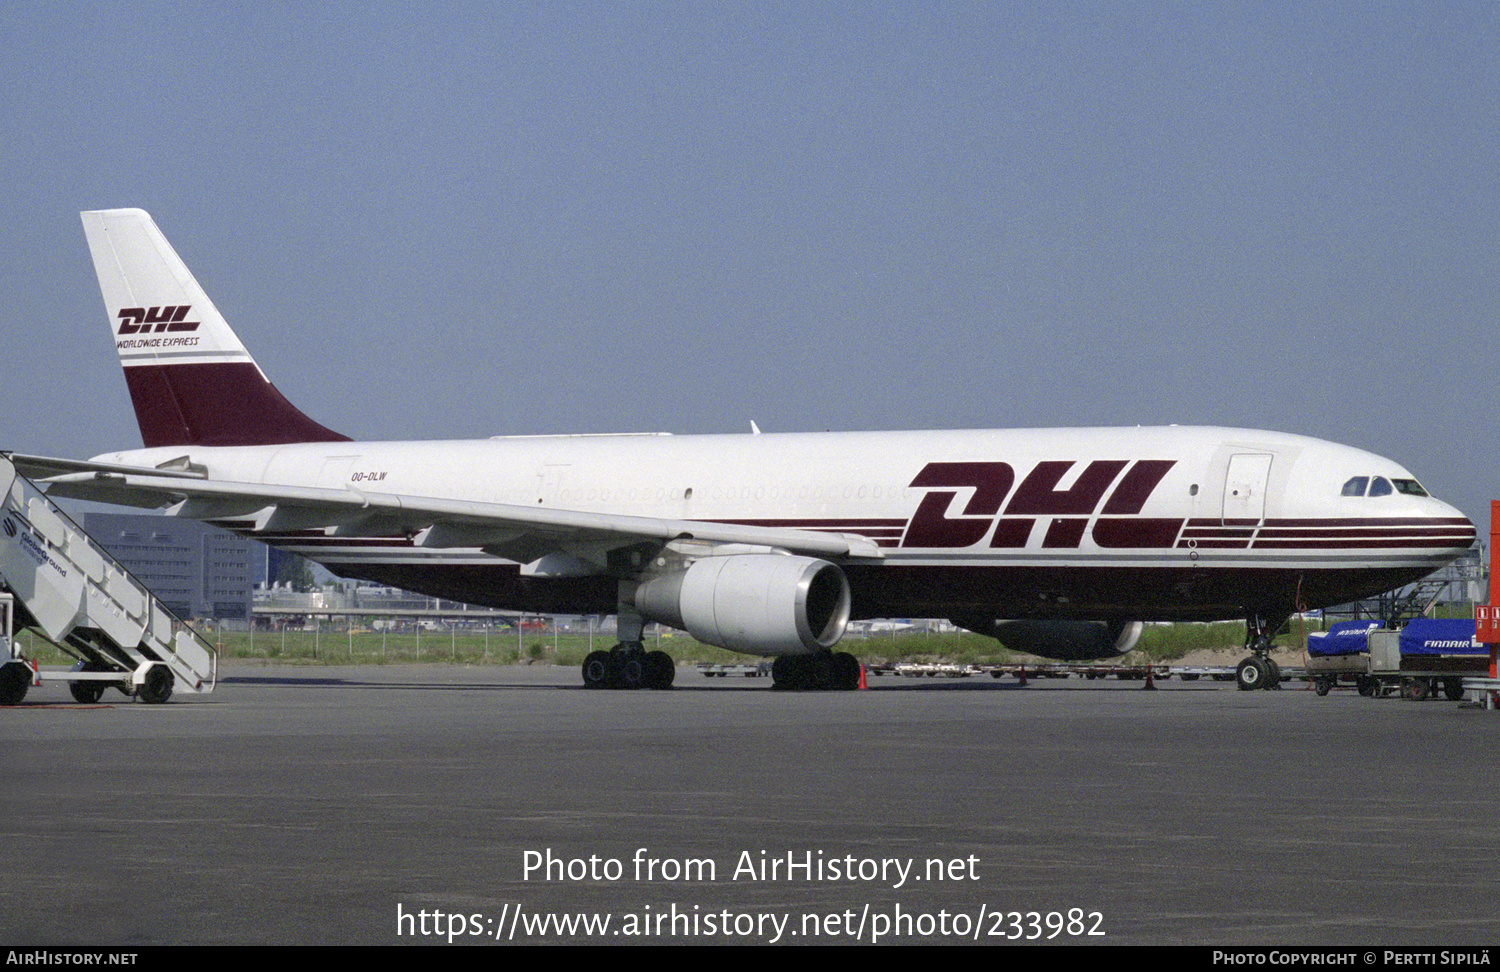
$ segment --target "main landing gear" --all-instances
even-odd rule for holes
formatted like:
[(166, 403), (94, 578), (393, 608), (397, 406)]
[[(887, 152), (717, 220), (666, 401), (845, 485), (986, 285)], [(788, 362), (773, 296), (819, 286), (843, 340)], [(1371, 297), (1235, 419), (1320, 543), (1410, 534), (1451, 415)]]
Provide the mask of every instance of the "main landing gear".
[(1244, 659), (1236, 668), (1236, 682), (1240, 690), (1280, 689), (1281, 673), (1278, 665), (1270, 656), (1273, 636), (1277, 626), (1273, 626), (1260, 616), (1252, 616), (1246, 620), (1247, 628), (1246, 649), (1252, 652), (1251, 657)]
[(800, 655), (782, 655), (775, 658), (772, 664), (773, 689), (824, 690), (853, 690), (859, 687), (861, 668), (857, 658), (846, 652)]
[(594, 651), (587, 656), (581, 668), (585, 687), (592, 689), (637, 689), (641, 688), (667, 689), (672, 686), (675, 675), (675, 666), (670, 656), (664, 651), (646, 651), (640, 642), (623, 642), (606, 651)]

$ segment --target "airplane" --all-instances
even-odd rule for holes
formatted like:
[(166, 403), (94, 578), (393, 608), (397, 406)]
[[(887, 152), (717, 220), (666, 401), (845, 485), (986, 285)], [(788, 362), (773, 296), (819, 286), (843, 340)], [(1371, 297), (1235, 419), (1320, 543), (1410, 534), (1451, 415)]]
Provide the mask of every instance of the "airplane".
[(860, 664), (837, 645), (852, 619), (940, 617), (1020, 651), (1061, 660), (1107, 659), (1132, 649), (1146, 621), (1246, 620), (1247, 657), (1237, 669), (1240, 688), (1268, 687), (1280, 677), (1268, 654), (1271, 635), (1295, 612), (1343, 603), (1408, 584), (1447, 563), (1473, 545), (1476, 529), (1457, 509), (1429, 495), (1406, 468), (1367, 451), (1297, 435), (1213, 426), (882, 432), (506, 436), (470, 441), (353, 441), (309, 418), (276, 389), (145, 211), (118, 209), (82, 213), (83, 225), (145, 447), (78, 460), (12, 455), (17, 467), (57, 496), (150, 508), (210, 522), (309, 558), (340, 575), (473, 604), (528, 612), (617, 615), (619, 645), (587, 656), (581, 672), (587, 688), (669, 688), (675, 671), (670, 655), (642, 647), (642, 628), (651, 621), (684, 630), (700, 642), (773, 659), (775, 685), (786, 688), (853, 688)]

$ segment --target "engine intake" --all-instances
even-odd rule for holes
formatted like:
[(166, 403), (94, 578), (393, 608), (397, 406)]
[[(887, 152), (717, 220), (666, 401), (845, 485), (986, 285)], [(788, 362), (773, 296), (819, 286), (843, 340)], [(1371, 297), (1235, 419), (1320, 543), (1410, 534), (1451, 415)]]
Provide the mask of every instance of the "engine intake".
[(743, 554), (699, 559), (683, 571), (653, 578), (640, 584), (635, 593), (635, 606), (645, 618), (684, 630), (703, 643), (757, 655), (807, 654), (829, 649), (842, 638), (851, 613), (850, 588), (841, 570), (832, 563), (811, 558), (771, 554)]

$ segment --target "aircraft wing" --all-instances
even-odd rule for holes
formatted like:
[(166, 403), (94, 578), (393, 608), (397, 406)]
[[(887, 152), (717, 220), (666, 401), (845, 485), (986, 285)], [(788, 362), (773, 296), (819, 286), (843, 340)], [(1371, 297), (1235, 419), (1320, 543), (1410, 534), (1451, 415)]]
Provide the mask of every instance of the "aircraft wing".
[(601, 513), (362, 491), (351, 487), (339, 489), (209, 480), (192, 468), (153, 469), (34, 456), (10, 455), (21, 475), (38, 479), (50, 496), (165, 510), (165, 514), (221, 522), (251, 536), (321, 529), (333, 537), (406, 535), (418, 546), (432, 548), (475, 548), (523, 564), (533, 564), (555, 553), (602, 569), (613, 552), (639, 545), (686, 541), (712, 546), (741, 545), (773, 548), (826, 559), (881, 558), (880, 549), (868, 538), (850, 534)]

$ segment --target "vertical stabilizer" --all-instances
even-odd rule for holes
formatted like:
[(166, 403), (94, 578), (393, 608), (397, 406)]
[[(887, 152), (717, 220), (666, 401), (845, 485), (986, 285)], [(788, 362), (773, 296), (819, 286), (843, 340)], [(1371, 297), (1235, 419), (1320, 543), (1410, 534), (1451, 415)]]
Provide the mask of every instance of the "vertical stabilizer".
[(136, 209), (82, 212), (83, 224), (103, 296), (106, 312), (146, 447), (181, 445), (256, 445), (348, 440), (305, 416), (272, 385), (146, 212)]

